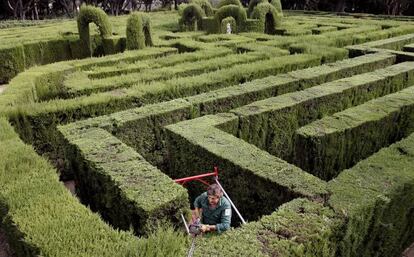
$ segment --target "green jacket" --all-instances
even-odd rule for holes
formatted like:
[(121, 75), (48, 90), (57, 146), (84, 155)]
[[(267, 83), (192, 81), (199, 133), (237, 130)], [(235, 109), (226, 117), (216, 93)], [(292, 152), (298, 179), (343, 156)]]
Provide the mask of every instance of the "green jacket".
[(229, 201), (225, 197), (221, 197), (218, 204), (216, 208), (212, 209), (209, 208), (209, 204), (208, 200), (207, 191), (196, 198), (194, 204), (194, 208), (202, 208), (202, 216), (201, 223), (211, 225), (216, 225), (217, 231), (219, 233), (226, 231), (230, 228), (232, 211), (231, 210), (231, 206)]

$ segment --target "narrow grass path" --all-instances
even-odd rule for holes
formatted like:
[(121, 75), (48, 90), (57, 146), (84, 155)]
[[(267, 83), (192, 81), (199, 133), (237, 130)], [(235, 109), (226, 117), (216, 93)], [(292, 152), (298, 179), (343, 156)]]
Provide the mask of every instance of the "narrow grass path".
[(6, 87), (6, 84), (2, 84), (4, 85), (0, 85), (0, 94), (2, 94)]

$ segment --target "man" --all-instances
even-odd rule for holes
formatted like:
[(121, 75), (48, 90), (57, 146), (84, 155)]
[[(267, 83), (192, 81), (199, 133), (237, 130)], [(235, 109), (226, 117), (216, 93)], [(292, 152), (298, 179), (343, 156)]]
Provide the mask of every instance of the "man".
[(221, 188), (217, 184), (213, 184), (208, 187), (207, 192), (205, 192), (196, 198), (194, 204), (195, 210), (194, 214), (196, 219), (200, 219), (202, 224), (201, 231), (205, 233), (206, 232), (217, 231), (218, 233), (222, 233), (230, 228), (231, 219), (231, 215), (232, 215), (230, 202), (224, 197)]

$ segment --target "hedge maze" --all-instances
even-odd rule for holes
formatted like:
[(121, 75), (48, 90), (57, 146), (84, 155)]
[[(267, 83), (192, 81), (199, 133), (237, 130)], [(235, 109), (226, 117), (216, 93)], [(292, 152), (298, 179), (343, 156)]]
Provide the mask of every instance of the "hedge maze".
[[(220, 235), (197, 240), (196, 256), (397, 256), (414, 239), (414, 25), (410, 22), (377, 17), (361, 18), (286, 13), (282, 22), (271, 31), (240, 29), (238, 18), (233, 16), (233, 10), (243, 12), (240, 17), (246, 17), (245, 28), (257, 13), (271, 7), (281, 14), (280, 2), (253, 1), (246, 10), (236, 1), (224, 1), (216, 8), (205, 1), (196, 0), (183, 8), (181, 17), (189, 17), (186, 24), (176, 12), (138, 14), (110, 19), (90, 8), (78, 20), (80, 24), (97, 23), (97, 27), (78, 29), (75, 21), (56, 21), (30, 26), (31, 35), (24, 27), (1, 28), (0, 81), (8, 83), (0, 99), (0, 218), (17, 256), (146, 256), (145, 247), (153, 228), (162, 220), (181, 228), (180, 214), (189, 215), (192, 200), (205, 188), (195, 184), (185, 188), (175, 183), (172, 179), (199, 174), (219, 166), (221, 182), (249, 223), (241, 226), (237, 216), (233, 220), (234, 229)], [(215, 23), (217, 31), (221, 29), (223, 20), (236, 25), (238, 34), (207, 33), (203, 30), (182, 32), (179, 25), (197, 26)], [(76, 180), (78, 200), (65, 189), (59, 180)], [(167, 239), (160, 237), (157, 242), (162, 246)]]

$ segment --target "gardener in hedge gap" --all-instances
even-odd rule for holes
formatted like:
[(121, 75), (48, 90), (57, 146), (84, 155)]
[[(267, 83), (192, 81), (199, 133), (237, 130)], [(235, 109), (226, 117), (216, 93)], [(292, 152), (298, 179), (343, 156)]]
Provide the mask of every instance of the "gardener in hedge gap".
[(194, 213), (195, 219), (200, 221), (202, 225), (200, 229), (203, 233), (215, 231), (221, 233), (229, 229), (231, 222), (231, 216), (232, 214), (230, 202), (223, 196), (223, 192), (217, 184), (213, 184), (208, 187), (207, 191), (198, 196), (195, 200), (194, 205), (195, 209)]

